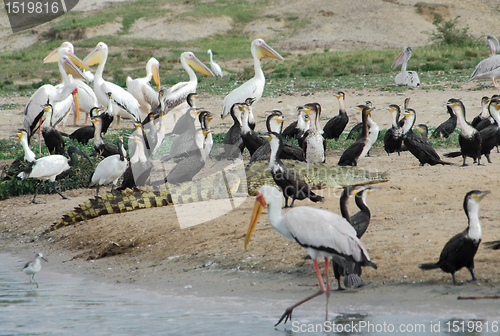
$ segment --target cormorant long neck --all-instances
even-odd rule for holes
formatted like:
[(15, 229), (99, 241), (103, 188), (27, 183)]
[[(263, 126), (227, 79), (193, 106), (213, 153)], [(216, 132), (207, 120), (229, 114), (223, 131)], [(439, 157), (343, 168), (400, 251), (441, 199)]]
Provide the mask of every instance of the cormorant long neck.
[(407, 134), (412, 128), (415, 122), (416, 118), (414, 113), (411, 113), (409, 117), (407, 117), (405, 123), (403, 127), (403, 134)]
[(241, 126), (243, 135), (251, 132), (251, 130), (248, 123), (249, 119), (249, 113), (248, 108), (245, 108), (245, 109), (242, 114)]
[(351, 186), (347, 186), (349, 187), (345, 187), (340, 197), (340, 208), (342, 217), (346, 219), (349, 223), (351, 222), (347, 204), (352, 188)]
[(366, 192), (366, 189), (356, 194), (355, 198), (355, 202), (361, 212), (368, 214), (369, 217), (370, 215), (370, 211), (366, 204), (367, 190)]
[(363, 126), (362, 131), (362, 137), (364, 138), (368, 138), (368, 115), (367, 108), (365, 107), (362, 112), (362, 122)]
[(277, 118), (281, 115), (276, 113), (269, 116), (266, 121), (266, 127), (268, 132), (274, 132), (280, 134), (282, 133), (283, 123), (278, 123)]
[(395, 105), (391, 105), (390, 114), (391, 112), (392, 126), (394, 128), (399, 128), (398, 121), (400, 110), (399, 106)]
[(480, 241), (482, 237), (482, 231), (478, 213), (479, 213), (479, 203), (475, 202), (472, 200), (468, 200), (464, 209), (467, 215), (468, 219), (468, 234), (469, 238), (476, 241)]
[(130, 163), (133, 164), (139, 162), (147, 162), (147, 160), (144, 149), (144, 144), (137, 135), (137, 138), (134, 139), (136, 147), (133, 155), (130, 159)]
[(272, 170), (282, 165), (280, 158), (283, 146), (283, 141), (282, 136), (276, 133), (272, 133), (273, 137), (270, 143), (271, 152), (270, 157), (269, 168)]
[(480, 115), (482, 119), (484, 119), (488, 117), (489, 113), (488, 107), (489, 99), (488, 97), (483, 97), (481, 101), (482, 105), (482, 110)]
[(346, 111), (344, 105), (344, 95), (340, 95), (339, 102), (339, 115), (346, 114)]
[(125, 153), (124, 155), (125, 150), (123, 146), (123, 143), (120, 139), (117, 143), (119, 151), (119, 153), (120, 161), (124, 161), (125, 159)]
[(461, 127), (461, 131), (462, 135), (468, 138), (472, 138), (472, 137), (476, 132), (477, 134), (477, 130), (468, 123), (465, 118), (465, 109), (461, 101), (458, 105), (453, 108)]
[[(239, 107), (235, 106), (231, 111), (231, 116), (234, 122), (234, 124), (241, 127), (242, 123), (241, 118), (241, 112), (239, 109)], [(238, 109), (236, 112), (235, 109)]]
[(494, 106), (490, 106), (495, 104), (490, 104), (489, 110), (490, 108), (490, 114), (497, 124), (497, 126), (499, 126), (500, 128), (500, 117), (499, 110)]

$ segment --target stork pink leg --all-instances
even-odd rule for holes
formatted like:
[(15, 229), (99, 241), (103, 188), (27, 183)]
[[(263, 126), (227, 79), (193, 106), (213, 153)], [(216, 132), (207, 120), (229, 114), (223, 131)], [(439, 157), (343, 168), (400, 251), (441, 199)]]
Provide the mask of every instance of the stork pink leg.
[[(285, 323), (290, 319), (291, 322), (293, 309), (302, 304), (320, 295), (325, 293), (326, 289), (318, 264), (317, 260), (315, 259), (313, 260), (318, 279), (319, 280), (320, 290), (314, 294), (295, 304), (287, 308), (283, 315), (282, 315), (280, 319), (275, 325), (276, 326), (280, 324), (283, 320), (284, 318), (284, 323)], [(327, 257), (326, 259), (325, 257), (326, 261), (327, 263)]]
[(328, 321), (329, 303), (329, 299), (331, 290), (329, 278), (329, 270), (328, 259), (329, 258), (325, 257), (325, 267), (326, 285), (326, 317), (325, 321)]

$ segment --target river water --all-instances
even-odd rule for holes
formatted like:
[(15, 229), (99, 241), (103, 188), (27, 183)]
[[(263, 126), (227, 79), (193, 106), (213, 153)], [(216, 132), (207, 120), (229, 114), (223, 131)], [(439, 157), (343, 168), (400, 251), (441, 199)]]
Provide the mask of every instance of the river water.
[[(356, 307), (350, 307), (349, 313), (339, 314), (330, 313), (331, 321), (325, 324), (320, 323), (324, 312), (324, 301), (318, 299), (294, 311), (294, 322), (274, 327), (280, 315), (292, 301), (285, 300), (220, 297), (211, 298), (182, 295), (169, 295), (135, 288), (129, 285), (111, 285), (42, 270), (37, 276), (40, 287), (30, 286), (28, 276), (20, 271), (25, 263), (9, 254), (0, 254), (0, 336), (13, 335), (212, 335), (344, 335), (348, 334), (365, 335), (498, 335), (498, 309), (487, 318), (470, 318), (470, 312), (450, 308), (451, 315), (426, 312), (395, 311), (389, 314), (365, 307), (361, 309), (364, 313), (355, 313)], [(300, 315), (300, 324), (296, 319)]]

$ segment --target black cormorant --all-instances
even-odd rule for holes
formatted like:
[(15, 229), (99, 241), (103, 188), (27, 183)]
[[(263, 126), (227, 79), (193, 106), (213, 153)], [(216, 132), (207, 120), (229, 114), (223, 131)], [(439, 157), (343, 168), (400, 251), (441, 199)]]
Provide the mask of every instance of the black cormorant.
[(285, 208), (289, 207), (288, 205), (288, 198), (292, 199), (290, 207), (293, 207), (295, 199), (302, 200), (308, 197), (311, 201), (316, 202), (323, 201), (323, 197), (312, 192), (303, 177), (292, 169), (286, 167), (281, 161), (280, 156), (283, 146), (283, 140), (281, 135), (272, 131), (269, 135), (269, 139), (271, 147), (271, 155), (269, 164), (269, 168), (272, 176), (276, 184), (281, 188), (285, 201)]
[(400, 107), (395, 104), (390, 104), (387, 109), (391, 113), (392, 121), (392, 127), (387, 130), (384, 136), (384, 148), (388, 155), (391, 153), (397, 152), (399, 156), (400, 155), (402, 143), (404, 138), (403, 128), (398, 125), (398, 119), (400, 112)]
[(474, 258), (482, 238), (482, 232), (478, 214), (479, 210), (479, 203), (483, 197), (490, 193), (490, 191), (484, 191), (474, 190), (467, 193), (464, 199), (463, 207), (468, 219), (468, 226), (466, 230), (456, 235), (447, 242), (442, 251), (438, 263), (426, 263), (419, 266), (422, 270), (430, 270), (439, 268), (445, 272), (452, 274), (453, 284), (458, 284), (455, 278), (455, 273), (465, 266), (469, 271), (472, 277), (472, 281), (477, 280), (474, 273)]
[(356, 166), (360, 159), (361, 159), (367, 154), (370, 149), (372, 144), (369, 137), (368, 124), (368, 116), (371, 112), (374, 109), (365, 105), (358, 105), (357, 109), (361, 109), (362, 113), (363, 127), (362, 134), (361, 138), (357, 140), (346, 149), (341, 156), (338, 163), (339, 166)]
[(432, 135), (433, 138), (439, 138), (443, 137), (448, 138), (454, 131), (456, 127), (457, 123), (457, 117), (453, 111), (450, 106), (447, 106), (447, 112), (449, 113), (450, 117), (436, 128)]
[(349, 121), (349, 118), (346, 112), (344, 105), (345, 93), (340, 91), (335, 94), (335, 96), (339, 101), (339, 113), (334, 117), (329, 120), (325, 125), (323, 129), (323, 137), (326, 139), (334, 139), (337, 141), (342, 133), (345, 129)]

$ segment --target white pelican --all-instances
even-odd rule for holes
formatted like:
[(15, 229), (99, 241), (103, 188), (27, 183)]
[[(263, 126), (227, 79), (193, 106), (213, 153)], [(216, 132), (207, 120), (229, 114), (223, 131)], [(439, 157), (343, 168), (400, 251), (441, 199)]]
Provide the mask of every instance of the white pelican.
[[(86, 120), (90, 113), (91, 109), (98, 106), (98, 100), (92, 88), (84, 82), (82, 80), (69, 77), (69, 82), (73, 81), (78, 89), (79, 95), (79, 109), (85, 113), (86, 113)], [(93, 76), (90, 72), (84, 69), (89, 69), (86, 64), (74, 55), (74, 46), (69, 42), (64, 42), (60, 47), (51, 52), (48, 56), (44, 58), (43, 62), (46, 63), (58, 62), (60, 57), (67, 56), (78, 66), (83, 69), (83, 77), (88, 80), (89, 74)], [(73, 110), (74, 116), (74, 125), (79, 119), (79, 111)], [(65, 80), (63, 76), (63, 86)]]
[[(251, 51), (254, 61), (254, 67), (255, 73), (254, 77), (232, 91), (224, 98), (221, 118), (223, 118), (230, 113), (232, 106), (236, 103), (243, 103), (248, 98), (255, 98), (256, 102), (261, 99), (265, 83), (265, 77), (260, 64), (260, 59), (263, 57), (268, 57), (283, 60), (283, 57), (277, 53), (274, 49), (267, 45), (265, 41), (261, 39), (255, 39), (251, 45)], [(250, 111), (249, 120), (250, 124), (254, 123), (254, 118), (252, 113)]]
[(119, 135), (117, 145), (119, 150), (119, 154), (112, 155), (105, 158), (99, 163), (94, 172), (91, 179), (90, 187), (97, 185), (96, 197), (99, 195), (99, 190), (101, 185), (112, 183), (111, 192), (117, 184), (118, 180), (123, 174), (127, 168), (128, 164), (128, 160), (126, 158), (126, 154), (125, 150), (123, 146), (123, 137)]
[[(275, 187), (264, 185), (258, 191), (252, 216), (245, 240), (245, 250), (264, 207), (268, 206), (268, 216), (270, 224), (280, 233), (287, 238), (298, 243), (307, 250), (314, 264), (320, 287), (318, 292), (287, 308), (276, 325), (291, 318), (293, 309), (311, 299), (325, 293), (327, 298), (326, 313), (326, 319), (328, 322), (328, 302), (330, 294), (330, 287), (328, 263), (328, 258), (335, 256), (341, 256), (348, 260), (356, 263), (360, 266), (371, 266), (376, 269), (375, 263), (371, 262), (367, 252), (360, 240), (356, 237), (356, 232), (346, 219), (330, 211), (304, 206), (290, 209), (285, 215), (281, 214), (282, 199), (281, 192)], [(317, 259), (324, 257), (325, 263), (326, 287), (321, 274)]]
[(476, 66), (468, 81), (475, 79), (485, 78), (486, 79), (491, 79), (495, 88), (498, 88), (499, 86), (495, 78), (500, 75), (500, 55), (496, 55), (496, 51), (500, 51), (499, 41), (492, 35), (488, 34), (486, 39), (486, 43), (490, 49), (490, 53), (491, 53), (489, 57), (479, 62)]
[(99, 64), (94, 76), (94, 91), (100, 104), (107, 106), (109, 98), (107, 94), (108, 92), (112, 92), (113, 102), (113, 110), (116, 116), (122, 110), (131, 115), (135, 121), (141, 121), (147, 114), (143, 115), (140, 109), (140, 104), (134, 96), (121, 87), (113, 83), (104, 80), (102, 76), (108, 55), (108, 47), (104, 42), (99, 42), (92, 52), (90, 52), (84, 60), (85, 63), (90, 66), (97, 64)]
[(211, 50), (210, 48), (207, 52), (210, 56), (210, 61), (211, 69), (214, 75), (222, 78), (223, 76), (223, 74), (220, 65), (213, 61), (213, 55)]
[[(137, 100), (139, 102), (142, 115), (150, 113), (152, 109), (156, 108), (159, 104), (159, 92), (160, 88), (159, 69), (159, 62), (153, 57), (149, 59), (146, 65), (146, 77), (134, 79), (128, 76), (126, 80), (127, 86), (127, 91), (133, 95)], [(157, 86), (157, 92), (152, 88), (150, 84), (151, 79), (153, 79)]]
[(28, 275), (30, 276), (30, 284), (36, 284), (37, 288), (39, 287), (38, 283), (36, 282), (34, 278), (37, 273), (41, 270), (41, 264), (40, 259), (42, 259), (47, 262), (48, 262), (48, 260), (44, 258), (42, 253), (37, 253), (33, 261), (29, 262), (24, 265), (23, 272)]
[(401, 65), (401, 71), (395, 78), (395, 82), (397, 86), (402, 86), (419, 87), (420, 83), (419, 77), (416, 71), (406, 71), (407, 64), (411, 56), (412, 52), (412, 48), (408, 46), (408, 47), (403, 48), (403, 50), (395, 60), (391, 66), (394, 70), (398, 65)]
[(198, 82), (197, 77), (194, 70), (208, 76), (215, 76), (192, 52), (183, 52), (180, 58), (182, 66), (189, 75), (189, 82), (179, 82), (166, 91), (164, 102), (166, 110), (168, 111), (185, 101), (190, 93), (196, 93)]
[(69, 146), (68, 151), (69, 159), (62, 155), (51, 155), (40, 158), (30, 163), (23, 171), (18, 174), (18, 177), (22, 179), (33, 178), (41, 181), (37, 184), (35, 193), (31, 203), (37, 204), (35, 200), (38, 193), (39, 186), (43, 181), (47, 180), (51, 182), (54, 191), (60, 195), (64, 199), (68, 199), (58, 191), (55, 186), (55, 180), (58, 175), (69, 169), (74, 165), (75, 161), (74, 153), (77, 153), (87, 158), (91, 165), (92, 164), (87, 155), (73, 146)]
[(29, 138), (39, 126), (35, 125), (43, 118), (43, 106), (49, 101), (54, 107), (58, 103), (65, 100), (73, 94), (73, 103), (79, 108), (78, 90), (74, 91), (76, 87), (75, 83), (70, 81), (68, 77), (68, 73), (79, 78), (84, 78), (81, 72), (71, 60), (69, 56), (64, 56), (59, 58), (58, 65), (61, 74), (63, 78), (64, 85), (59, 89), (52, 85), (48, 84), (43, 85), (32, 95), (24, 109), (24, 115), (23, 128), (28, 132)]

